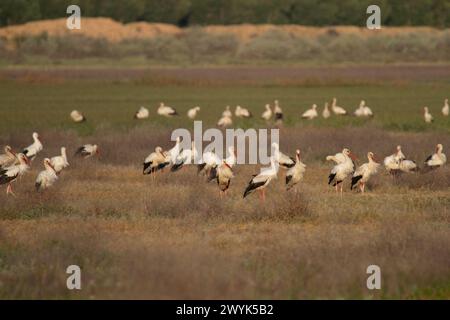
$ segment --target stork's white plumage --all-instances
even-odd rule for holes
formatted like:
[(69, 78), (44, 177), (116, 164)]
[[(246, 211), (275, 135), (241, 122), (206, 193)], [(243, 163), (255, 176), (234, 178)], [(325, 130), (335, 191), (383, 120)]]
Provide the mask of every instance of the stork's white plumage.
[(195, 107), (188, 110), (187, 115), (190, 119), (195, 119), (197, 115), (200, 110), (200, 107), (198, 106)]
[(253, 116), (249, 110), (238, 105), (235, 110), (235, 116), (241, 118), (249, 118)]
[(141, 106), (135, 114), (134, 118), (140, 120), (149, 118), (149, 114), (150, 114), (149, 110), (143, 106)]
[(286, 172), (286, 186), (287, 190), (289, 190), (300, 182), (303, 178), (304, 174), (306, 170), (306, 165), (300, 161), (300, 150), (296, 150), (296, 161), (295, 165)]
[(69, 163), (67, 158), (66, 149), (67, 148), (63, 147), (61, 149), (61, 154), (62, 155), (53, 157), (50, 159), (50, 163), (57, 175), (58, 174), (61, 172), (61, 171), (69, 166)]
[(94, 156), (99, 154), (100, 153), (99, 149), (97, 145), (87, 144), (85, 144), (77, 149), (75, 156), (80, 156), (85, 158), (83, 159), (87, 159)]
[(365, 106), (365, 102), (363, 99), (364, 104), (363, 111), (364, 116), (367, 117), (372, 117), (373, 115), (373, 113), (370, 107), (366, 105)]
[(73, 121), (77, 123), (79, 123), (83, 122), (87, 120), (85, 116), (79, 111), (77, 110), (73, 110), (70, 114), (70, 116)]
[(279, 107), (279, 102), (280, 101), (276, 100), (274, 102), (274, 109), (275, 119), (277, 123), (281, 123), (283, 120), (283, 112), (280, 106)]
[(444, 102), (444, 106), (442, 108), (442, 112), (443, 116), (449, 116), (450, 110), (449, 104), (448, 102), (448, 98), (446, 98)]
[(328, 161), (332, 161), (336, 163), (336, 164), (340, 164), (346, 161), (347, 159), (348, 158), (344, 155), (349, 153), (349, 149), (345, 148), (339, 153), (334, 154), (336, 155), (330, 155), (326, 157), (327, 162)]
[(0, 169), (5, 168), (11, 166), (17, 161), (16, 154), (15, 154), (10, 146), (5, 146), (4, 151), (5, 152), (4, 154), (0, 154)]
[(272, 111), (269, 104), (266, 104), (265, 107), (265, 111), (262, 113), (261, 118), (267, 121), (269, 121), (271, 119), (272, 115)]
[(356, 169), (352, 177), (352, 181), (351, 188), (352, 189), (358, 184), (361, 192), (364, 193), (365, 191), (365, 186), (368, 181), (369, 181), (370, 177), (376, 174), (379, 166), (381, 165), (374, 160), (374, 154), (371, 152), (367, 153), (368, 163), (365, 163)]
[(401, 160), (399, 163), (399, 169), (401, 172), (405, 172), (407, 173), (411, 172), (415, 172), (419, 170), (419, 169), (415, 161), (411, 160)]
[(155, 151), (145, 158), (143, 165), (143, 173), (144, 175), (153, 173), (164, 168), (166, 166), (170, 164), (166, 160), (166, 154), (164, 153), (162, 148), (158, 146), (158, 147), (155, 148)]
[(345, 160), (340, 163), (335, 165), (332, 169), (328, 178), (328, 184), (335, 186), (337, 193), (339, 184), (340, 186), (341, 196), (343, 192), (343, 187), (342, 182), (349, 176), (353, 173), (355, 168), (354, 163), (351, 157), (352, 157), (351, 151), (348, 149), (344, 149), (343, 154)]
[(237, 163), (237, 159), (236, 155), (235, 148), (234, 146), (230, 146), (228, 149), (228, 157), (221, 162), (222, 163), (217, 163), (217, 159), (215, 157), (211, 163), (211, 167), (209, 171), (208, 182), (213, 180), (217, 178), (217, 168), (224, 163), (231, 168)]
[(160, 105), (157, 110), (157, 114), (163, 116), (167, 117), (171, 117), (177, 115), (178, 115), (177, 111), (173, 108), (164, 104), (165, 103), (161, 102)]
[(430, 168), (436, 168), (442, 166), (447, 162), (447, 158), (445, 154), (443, 152), (443, 145), (441, 144), (437, 144), (435, 153), (429, 156), (425, 161), (425, 167)]
[(304, 119), (312, 120), (313, 119), (317, 117), (318, 115), (317, 109), (317, 105), (315, 104), (313, 104), (312, 107), (304, 112), (301, 117)]
[(365, 107), (365, 102), (363, 99), (360, 103), (359, 107), (354, 111), (354, 115), (357, 117), (363, 117), (365, 116), (365, 112), (364, 105)]
[(339, 106), (336, 105), (337, 101), (337, 99), (335, 98), (333, 98), (331, 108), (334, 114), (342, 116), (343, 115), (347, 115), (347, 111), (343, 108)]
[(175, 146), (171, 148), (171, 149), (163, 153), (167, 154), (166, 155), (166, 162), (170, 164), (174, 164), (177, 158), (182, 150), (181, 149), (180, 141), (180, 137), (177, 137), (175, 142)]
[(57, 181), (58, 177), (55, 170), (51, 164), (51, 160), (49, 158), (45, 158), (43, 162), (44, 163), (44, 167), (45, 169), (39, 173), (36, 180), (35, 185), (36, 190), (38, 191), (42, 189), (46, 189), (50, 187)]
[(429, 111), (428, 107), (425, 106), (424, 109), (424, 121), (427, 123), (432, 123), (434, 119), (430, 112)]
[(403, 153), (400, 145), (398, 145), (395, 152), (391, 155), (386, 157), (383, 162), (384, 165), (386, 169), (389, 173), (393, 174), (397, 173), (400, 168), (400, 161), (406, 159), (405, 155)]
[(262, 169), (258, 175), (254, 175), (252, 179), (249, 182), (247, 187), (244, 192), (243, 197), (244, 198), (250, 194), (257, 190), (261, 190), (261, 198), (264, 202), (265, 198), (265, 189), (270, 182), (277, 177), (277, 175), (279, 168), (275, 158), (271, 156), (270, 161), (271, 165), (270, 168), (266, 168)]
[(30, 162), (28, 158), (23, 154), (17, 154), (17, 158), (19, 162), (17, 165), (13, 165), (4, 169), (0, 169), (0, 185), (7, 184), (6, 195), (10, 194), (14, 195), (12, 188), (12, 183), (25, 174), (30, 168)]
[(286, 169), (288, 169), (294, 166), (295, 164), (295, 159), (292, 158), (286, 155), (279, 150), (279, 146), (278, 143), (275, 142), (271, 144), (274, 151), (273, 155), (276, 162), (282, 167)]
[(33, 143), (29, 146), (25, 148), (22, 152), (23, 154), (27, 156), (27, 158), (31, 161), (33, 161), (37, 154), (43, 150), (43, 146), (40, 140), (39, 141), (39, 137), (38, 133), (34, 132), (32, 136), (33, 138)]
[(231, 117), (223, 116), (219, 119), (219, 120), (217, 124), (220, 127), (225, 128), (231, 126), (233, 122)]
[(222, 114), (222, 117), (225, 117), (232, 118), (232, 113), (230, 109), (230, 106), (228, 105), (227, 104), (226, 108)]
[(329, 110), (328, 103), (327, 101), (324, 106), (324, 109), (322, 113), (323, 118), (327, 119), (328, 118), (329, 118), (331, 114)]
[(198, 174), (203, 172), (208, 178), (210, 175), (210, 171), (214, 168), (222, 164), (222, 159), (216, 154), (213, 152), (209, 151), (204, 153), (203, 152), (201, 163), (197, 165), (198, 170)]
[(195, 146), (195, 142), (193, 140), (191, 143), (191, 149), (186, 149), (182, 150), (180, 154), (176, 157), (175, 161), (171, 168), (172, 172), (176, 171), (180, 169), (185, 165), (193, 164), (195, 159), (198, 157), (198, 153)]

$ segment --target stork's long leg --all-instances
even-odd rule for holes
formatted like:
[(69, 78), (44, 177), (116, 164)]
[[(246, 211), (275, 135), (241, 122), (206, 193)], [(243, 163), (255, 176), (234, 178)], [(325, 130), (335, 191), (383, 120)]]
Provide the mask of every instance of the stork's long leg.
[(6, 195), (12, 194), (10, 195), (16, 196), (14, 193), (12, 189), (12, 186), (10, 182), (7, 187), (6, 193), (8, 194)]

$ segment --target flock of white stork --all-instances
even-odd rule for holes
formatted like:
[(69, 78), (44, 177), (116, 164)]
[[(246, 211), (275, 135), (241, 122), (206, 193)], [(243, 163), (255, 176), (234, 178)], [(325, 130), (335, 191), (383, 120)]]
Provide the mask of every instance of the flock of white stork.
[[(286, 169), (285, 182), (288, 191), (302, 181), (307, 166), (300, 160), (300, 150), (296, 150), (295, 158), (287, 155), (280, 151), (278, 143), (273, 143), (272, 147), (274, 151), (270, 159), (270, 167), (263, 169), (250, 180), (243, 194), (243, 198), (259, 189), (261, 198), (265, 200), (265, 189), (273, 179), (277, 177), (280, 168)], [(333, 186), (337, 192), (343, 193), (343, 182), (351, 177), (351, 189), (358, 187), (363, 194), (366, 184), (372, 176), (376, 174), (380, 165), (376, 160), (372, 152), (368, 152), (367, 156), (368, 162), (356, 168), (355, 158), (349, 149), (345, 148), (341, 152), (334, 155), (327, 156), (325, 160), (335, 162), (328, 178), (328, 184)], [(4, 154), (0, 154), (0, 185), (7, 185), (6, 193), (14, 195), (12, 188), (12, 183), (29, 171), (32, 162), (43, 149), (43, 145), (37, 133), (33, 133), (33, 144), (23, 149), (21, 153), (15, 153), (9, 145), (4, 148)], [(172, 149), (165, 151), (159, 145), (144, 161), (143, 174), (150, 174), (154, 177), (159, 172), (163, 172), (165, 167), (170, 167), (171, 172), (177, 171), (186, 165), (193, 164), (198, 155), (193, 141), (190, 149), (181, 149), (179, 137)], [(229, 147), (228, 152), (228, 157), (224, 159), (212, 152), (205, 152), (202, 156), (197, 171), (206, 175), (208, 181), (216, 180), (219, 187), (221, 198), (226, 193), (234, 176), (233, 169), (237, 161), (234, 147)], [(45, 158), (43, 162), (44, 168), (37, 176), (35, 186), (37, 190), (49, 188), (57, 181), (60, 174), (69, 164), (65, 147), (61, 147), (61, 155), (50, 158)], [(394, 177), (400, 173), (420, 171), (415, 161), (406, 159), (402, 151), (401, 146), (397, 146), (395, 153), (386, 157), (383, 164), (388, 172)], [(443, 166), (447, 161), (442, 144), (437, 144), (435, 151), (425, 160), (422, 170), (426, 171)], [(269, 122), (273, 115), (278, 124), (283, 121), (283, 111), (275, 99), (273, 110), (268, 103), (261, 117)], [(77, 149), (75, 155), (86, 159), (99, 154), (99, 149), (97, 145), (87, 144)], [(225, 127), (232, 125), (232, 113), (228, 105), (218, 122), (218, 126)], [(360, 117), (368, 117), (373, 116), (372, 110), (363, 101), (353, 115)], [(168, 117), (177, 115), (176, 109), (161, 103), (157, 110), (157, 114)], [(341, 107), (337, 106), (337, 99), (333, 98), (330, 110), (336, 115), (346, 115), (347, 111)], [(311, 109), (304, 112), (302, 117), (306, 119), (313, 119), (318, 116), (317, 105), (313, 105)], [(245, 108), (237, 106), (234, 113), (236, 117), (247, 118), (253, 115)], [(70, 115), (73, 121), (78, 123), (86, 121), (86, 117), (79, 111), (73, 110)], [(150, 114), (148, 108), (142, 107), (135, 114), (135, 119), (147, 119)], [(191, 119), (195, 119), (201, 108), (197, 106), (187, 111), (187, 116)], [(445, 99), (442, 115), (448, 116), (449, 112), (448, 99)], [(425, 106), (424, 118), (426, 122), (431, 122), (433, 118)], [(330, 116), (330, 111), (326, 102), (322, 115), (325, 119)]]

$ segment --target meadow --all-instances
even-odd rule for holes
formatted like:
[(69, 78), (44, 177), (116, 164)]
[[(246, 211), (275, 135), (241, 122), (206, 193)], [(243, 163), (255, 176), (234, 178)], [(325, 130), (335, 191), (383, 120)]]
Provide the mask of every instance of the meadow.
[[(365, 195), (351, 191), (347, 184), (342, 198), (325, 182), (332, 165), (323, 159), (347, 146), (358, 156), (358, 164), (363, 164), (367, 151), (373, 151), (380, 161), (400, 143), (407, 157), (421, 164), (440, 142), (448, 156), (450, 146), (450, 120), (440, 116), (440, 109), (450, 90), (449, 66), (429, 67), (411, 66), (391, 71), (397, 67), (326, 69), (266, 69), (243, 70), (239, 68), (143, 70), (107, 69), (5, 69), (0, 71), (0, 147), (9, 144), (16, 148), (29, 145), (33, 130), (41, 133), (44, 150), (34, 162), (32, 170), (15, 185), (16, 197), (6, 197), (3, 186), (0, 191), (0, 299), (39, 299), (50, 298), (79, 299), (119, 298), (156, 299), (415, 299), (450, 299), (450, 170), (448, 166), (432, 172), (404, 175), (394, 180), (383, 170), (372, 180)], [(256, 194), (242, 200), (242, 193), (258, 166), (238, 166), (227, 197), (220, 200), (217, 186), (196, 175), (196, 168), (188, 167), (176, 173), (165, 172), (154, 180), (142, 174), (142, 160), (158, 145), (169, 149), (171, 131), (176, 128), (193, 126), (184, 113), (196, 104), (202, 107), (199, 117), (205, 127), (214, 126), (225, 106), (245, 105), (256, 117), (250, 120), (235, 120), (234, 127), (272, 127), (258, 118), (265, 104), (280, 100), (287, 121), (280, 130), (282, 151), (291, 155), (300, 147), (307, 172), (297, 192), (285, 192), (283, 171), (268, 189), (266, 203), (262, 206)], [(376, 114), (373, 119), (340, 118), (300, 120), (301, 113), (316, 102), (320, 108), (335, 95), (339, 104), (352, 112), (363, 98)], [(63, 144), (68, 148), (70, 166), (53, 188), (41, 193), (34, 191), (34, 180), (44, 157), (56, 155)], [(82, 269), (82, 291), (69, 291), (66, 287), (66, 266), (77, 263)], [(372, 264), (380, 265), (382, 272), (382, 290), (369, 291), (366, 286), (366, 267)], [(101, 151), (100, 157), (86, 161), (71, 157), (76, 148), (85, 143), (98, 143)], [(167, 119), (156, 116), (156, 106), (162, 101), (176, 108), (181, 116)], [(82, 110), (89, 121), (82, 124), (71, 123), (68, 113), (73, 109)], [(150, 119), (137, 122), (132, 116), (141, 104), (151, 109)], [(430, 125), (423, 123), (422, 108), (427, 104), (437, 121)]]

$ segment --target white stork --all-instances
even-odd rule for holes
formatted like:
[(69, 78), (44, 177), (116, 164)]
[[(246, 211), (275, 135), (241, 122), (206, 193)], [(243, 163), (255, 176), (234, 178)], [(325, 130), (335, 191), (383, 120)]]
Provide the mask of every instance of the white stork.
[(0, 169), (0, 185), (7, 184), (6, 195), (10, 194), (14, 195), (12, 188), (12, 183), (25, 174), (30, 168), (30, 162), (26, 155), (19, 153), (21, 154), (17, 154), (17, 158), (19, 162), (17, 165), (13, 165), (4, 169)]
[(326, 119), (330, 117), (331, 114), (330, 113), (328, 105), (328, 102), (326, 102), (324, 106), (324, 109), (322, 113), (322, 117)]
[(227, 116), (222, 116), (219, 120), (217, 124), (217, 126), (224, 128), (231, 126), (233, 122), (232, 123), (232, 118)]
[(251, 112), (247, 109), (242, 107), (239, 105), (237, 105), (235, 111), (235, 116), (241, 118), (248, 118), (252, 117), (252, 116)]
[(339, 184), (340, 186), (340, 192), (342, 196), (343, 190), (343, 186), (342, 182), (350, 175), (353, 174), (355, 167), (353, 160), (353, 157), (349, 149), (344, 149), (343, 154), (345, 160), (340, 163), (335, 165), (332, 169), (328, 178), (328, 184), (335, 186), (337, 193)]
[(197, 115), (201, 108), (198, 106), (195, 107), (188, 110), (187, 115), (190, 119), (194, 119), (198, 116)]
[(428, 107), (426, 105), (424, 108), (424, 121), (427, 123), (432, 123), (434, 119), (430, 112), (429, 111)]
[(334, 114), (339, 116), (346, 115), (347, 115), (347, 111), (343, 108), (339, 106), (336, 105), (337, 101), (338, 100), (334, 97), (332, 101), (332, 103), (331, 108)]
[(317, 105), (315, 104), (313, 104), (312, 107), (304, 112), (301, 117), (304, 119), (312, 120), (313, 119), (317, 117), (318, 115), (317, 109)]
[(79, 147), (75, 153), (75, 156), (80, 156), (85, 158), (83, 159), (87, 159), (94, 156), (99, 154), (100, 153), (99, 149), (97, 145), (87, 144), (84, 145), (80, 147)]
[(163, 153), (167, 154), (166, 155), (166, 162), (169, 164), (174, 164), (181, 151), (182, 151), (180, 143), (180, 137), (177, 137), (175, 142), (175, 146), (173, 147), (169, 150)]
[(276, 100), (274, 102), (274, 109), (275, 119), (277, 123), (281, 123), (283, 120), (283, 112), (280, 106), (279, 107), (279, 102), (280, 101)]
[(446, 162), (447, 160), (446, 155), (442, 152), (443, 150), (443, 145), (441, 144), (437, 144), (435, 153), (429, 156), (425, 161), (425, 167), (431, 169), (443, 166)]
[(388, 172), (394, 175), (395, 174), (400, 170), (400, 161), (405, 160), (406, 158), (401, 149), (401, 145), (398, 145), (395, 152), (391, 155), (386, 157), (383, 162), (385, 167)]
[(232, 113), (230, 109), (230, 107), (231, 106), (227, 105), (225, 110), (223, 111), (222, 116), (223, 117), (233, 118), (232, 117)]
[(197, 165), (198, 170), (197, 173), (199, 174), (203, 172), (208, 178), (212, 169), (220, 165), (221, 165), (222, 161), (219, 156), (214, 153), (214, 152), (209, 151), (204, 153), (203, 154), (201, 163)]
[(263, 168), (258, 175), (253, 175), (253, 178), (249, 182), (247, 187), (244, 192), (243, 197), (244, 198), (256, 190), (260, 190), (260, 197), (262, 201), (265, 201), (265, 189), (270, 182), (277, 177), (277, 175), (279, 168), (274, 157), (271, 157), (270, 160), (271, 165), (270, 168)]
[(33, 143), (29, 146), (25, 148), (22, 152), (23, 154), (27, 156), (27, 158), (31, 161), (33, 161), (37, 154), (43, 150), (43, 146), (40, 140), (39, 141), (39, 137), (38, 133), (34, 132), (32, 135), (33, 139)]
[(73, 110), (70, 114), (71, 119), (76, 123), (86, 122), (85, 121), (87, 120), (85, 116), (79, 111), (77, 110)]
[(269, 104), (266, 104), (265, 107), (265, 111), (262, 113), (261, 118), (267, 121), (269, 121), (271, 119), (272, 115), (272, 111)]
[(146, 108), (142, 106), (141, 106), (135, 114), (134, 118), (138, 120), (146, 119), (149, 118), (149, 110)]
[(444, 102), (444, 106), (442, 108), (442, 112), (443, 116), (449, 116), (450, 110), (449, 104), (448, 102), (448, 98), (446, 98)]
[(219, 187), (220, 193), (220, 195), (221, 199), (228, 189), (230, 185), (231, 180), (234, 176), (233, 174), (232, 167), (224, 160), (222, 164), (217, 168), (216, 180)]
[(365, 112), (364, 105), (365, 107), (365, 102), (363, 99), (360, 103), (359, 107), (354, 111), (354, 115), (357, 117), (363, 117), (365, 116)]
[(162, 169), (169, 164), (166, 160), (166, 155), (161, 147), (157, 146), (155, 149), (155, 151), (145, 158), (143, 165), (143, 175), (150, 174)]
[(365, 186), (368, 181), (369, 181), (370, 177), (376, 174), (379, 166), (381, 165), (375, 161), (374, 155), (372, 152), (368, 152), (367, 156), (368, 160), (368, 163), (364, 163), (364, 164), (357, 168), (352, 177), (351, 185), (351, 189), (352, 189), (358, 184), (361, 192), (364, 193), (365, 191)]
[(208, 182), (213, 180), (217, 178), (217, 169), (219, 166), (224, 164), (224, 163), (232, 169), (237, 162), (237, 158), (234, 146), (230, 146), (228, 149), (229, 156), (225, 159), (223, 160), (221, 164), (217, 163), (217, 159), (214, 159), (214, 160), (211, 165), (211, 169), (209, 171)]
[(66, 148), (62, 146), (61, 150), (61, 154), (62, 155), (53, 157), (50, 159), (50, 163), (54, 170), (57, 174), (60, 174), (61, 171), (69, 166), (69, 165), (66, 152)]
[(280, 166), (286, 169), (293, 168), (291, 167), (295, 166), (295, 159), (292, 158), (286, 155), (279, 150), (279, 146), (278, 143), (274, 142), (273, 144), (272, 142), (272, 147), (274, 150), (274, 158)]
[(157, 110), (157, 114), (163, 116), (167, 117), (171, 117), (177, 115), (178, 115), (177, 111), (173, 108), (164, 104), (165, 103), (161, 102), (160, 105)]
[(300, 150), (296, 150), (296, 162), (294, 166), (287, 171), (286, 176), (286, 190), (289, 190), (297, 184), (303, 179), (304, 174), (306, 170), (306, 165), (300, 161)]
[(399, 163), (399, 170), (402, 172), (410, 173), (411, 172), (415, 172), (419, 170), (419, 169), (415, 161), (411, 160), (401, 160)]
[(16, 154), (15, 154), (10, 146), (5, 146), (4, 151), (5, 153), (0, 155), (0, 169), (8, 167), (12, 165), (17, 161)]
[(198, 155), (198, 153), (195, 146), (195, 142), (193, 140), (191, 143), (191, 149), (186, 149), (182, 150), (180, 154), (176, 157), (175, 161), (171, 168), (172, 173), (173, 172), (177, 171), (180, 169), (185, 165), (193, 164)]
[(347, 154), (351, 151), (347, 148), (344, 148), (341, 153), (337, 153), (334, 155), (330, 155), (326, 157), (326, 160), (335, 162), (336, 164), (340, 164), (346, 161), (348, 157), (346, 157), (346, 153)]
[(44, 167), (45, 169), (39, 173), (36, 180), (35, 185), (36, 190), (38, 191), (42, 189), (46, 189), (50, 187), (57, 181), (58, 177), (54, 168), (51, 164), (51, 160), (49, 158), (45, 158), (43, 162), (44, 163)]

